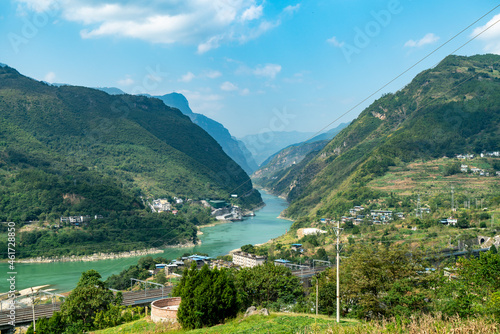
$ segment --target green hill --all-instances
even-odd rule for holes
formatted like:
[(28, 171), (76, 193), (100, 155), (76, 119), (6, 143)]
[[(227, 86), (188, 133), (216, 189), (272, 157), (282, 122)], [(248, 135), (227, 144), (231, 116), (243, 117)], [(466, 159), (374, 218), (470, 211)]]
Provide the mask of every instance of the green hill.
[[(121, 228), (124, 220), (131, 219), (130, 227), (141, 223), (129, 217), (145, 216), (146, 212), (139, 196), (152, 197), (175, 196), (194, 199), (229, 199), (232, 193), (239, 195), (233, 201), (244, 207), (252, 207), (262, 203), (260, 194), (254, 189), (248, 175), (231, 159), (226, 155), (216, 141), (178, 110), (168, 107), (160, 100), (143, 96), (111, 95), (101, 91), (84, 87), (66, 86), (55, 87), (23, 76), (14, 69), (6, 66), (0, 68), (0, 221), (26, 221), (30, 220), (57, 221), (61, 215), (94, 215), (115, 216), (114, 220), (98, 228), (106, 230)], [(165, 218), (160, 224), (155, 217), (148, 220), (152, 225), (163, 228), (175, 220), (172, 231), (179, 227), (177, 235), (192, 238), (192, 227), (182, 226), (182, 219)], [(180, 241), (171, 236), (169, 243)], [(112, 240), (112, 236), (108, 235), (101, 240)], [(93, 238), (92, 242), (97, 243), (99, 238)], [(141, 242), (146, 242), (147, 238), (141, 238)]]
[(394, 94), (387, 94), (370, 105), (345, 129), (332, 140), (320, 151), (303, 163), (297, 164), (280, 177), (267, 183), (267, 187), (274, 192), (287, 197), (291, 204), (285, 214), (291, 217), (297, 217), (311, 214), (315, 216), (335, 216), (341, 214), (355, 202), (362, 202), (376, 198), (374, 191), (366, 186), (371, 180), (385, 174), (390, 166), (446, 156), (453, 157), (458, 154), (500, 151), (500, 55), (483, 55), (469, 57), (449, 56), (438, 65), (417, 75), (410, 84)]

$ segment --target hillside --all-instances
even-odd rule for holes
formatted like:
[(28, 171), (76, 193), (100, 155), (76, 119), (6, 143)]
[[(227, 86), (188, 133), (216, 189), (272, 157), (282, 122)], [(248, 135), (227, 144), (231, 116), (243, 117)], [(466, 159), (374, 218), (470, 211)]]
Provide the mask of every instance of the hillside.
[(294, 165), (300, 163), (308, 156), (312, 156), (312, 152), (319, 151), (325, 147), (332, 138), (349, 124), (343, 123), (337, 127), (314, 137), (307, 141), (291, 145), (270, 156), (267, 160), (263, 162), (261, 167), (252, 174), (252, 180), (260, 186), (267, 188), (269, 183), (276, 179), (281, 179), (281, 176), (286, 174), (288, 169)]
[(231, 159), (223, 151), (215, 140), (176, 109), (168, 107), (160, 100), (142, 96), (120, 95), (109, 95), (101, 91), (84, 87), (66, 86), (54, 87), (20, 75), (15, 69), (5, 66), (0, 69), (0, 199), (0, 221), (17, 219), (34, 220), (52, 213), (54, 217), (63, 214), (96, 214), (105, 211), (122, 211), (142, 207), (138, 196), (176, 196), (195, 199), (212, 198), (229, 198), (231, 193), (238, 193), (238, 203), (247, 207), (261, 204), (260, 194), (254, 190), (247, 174)]
[(246, 146), (259, 166), (263, 166), (264, 162), (271, 156), (283, 149), (291, 145), (302, 142), (311, 138), (315, 134), (310, 132), (288, 131), (265, 131), (257, 134), (246, 135), (240, 139)]
[(231, 136), (228, 130), (220, 123), (204, 115), (193, 112), (190, 108), (188, 101), (182, 94), (176, 93), (172, 93), (159, 96), (154, 96), (162, 101), (167, 105), (178, 109), (190, 118), (192, 122), (198, 125), (214, 138), (221, 146), (225, 153), (229, 156), (245, 170), (250, 175), (253, 171), (257, 169), (257, 165), (251, 155), (246, 148), (244, 143)]
[(286, 216), (295, 217), (307, 215), (320, 216), (335, 216), (344, 214), (353, 204), (374, 199), (373, 189), (366, 187), (368, 182), (385, 174), (391, 166), (405, 165), (414, 161), (433, 159), (445, 156), (452, 157), (459, 154), (500, 151), (500, 55), (481, 55), (471, 57), (449, 56), (434, 68), (424, 71), (415, 77), (410, 84), (394, 94), (386, 94), (366, 108), (353, 122), (307, 162), (295, 165), (285, 174), (269, 183), (268, 188), (275, 193), (286, 197), (292, 203), (286, 211)]

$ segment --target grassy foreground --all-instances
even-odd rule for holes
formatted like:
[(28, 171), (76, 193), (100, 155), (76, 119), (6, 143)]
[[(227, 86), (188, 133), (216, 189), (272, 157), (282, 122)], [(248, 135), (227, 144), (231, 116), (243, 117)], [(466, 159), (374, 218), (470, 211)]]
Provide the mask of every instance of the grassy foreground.
[(175, 334), (180, 333), (199, 334), (204, 333), (208, 334), (237, 333), (260, 333), (264, 334), (271, 333), (311, 334), (316, 333), (341, 334), (382, 333), (409, 333), (413, 334), (422, 333), (436, 334), (447, 333), (462, 334), (485, 333), (500, 333), (500, 324), (490, 319), (483, 318), (475, 319), (461, 319), (457, 317), (445, 320), (438, 315), (434, 317), (426, 315), (419, 319), (412, 318), (399, 321), (362, 322), (349, 319), (342, 319), (340, 325), (336, 324), (335, 319), (325, 316), (317, 316), (303, 314), (283, 313), (273, 313), (269, 316), (258, 315), (245, 318), (241, 315), (235, 319), (231, 320), (224, 324), (208, 328), (186, 331), (180, 329), (179, 325), (161, 324), (154, 324), (149, 317), (116, 327), (94, 332), (95, 334), (134, 333), (143, 334), (164, 333)]

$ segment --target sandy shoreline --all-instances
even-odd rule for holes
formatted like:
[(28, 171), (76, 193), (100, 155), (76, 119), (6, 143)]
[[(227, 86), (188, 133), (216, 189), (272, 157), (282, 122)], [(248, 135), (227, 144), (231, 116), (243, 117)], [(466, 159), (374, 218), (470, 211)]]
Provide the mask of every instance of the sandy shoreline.
[(112, 253), (95, 253), (91, 255), (86, 255), (78, 256), (74, 255), (70, 256), (41, 257), (21, 259), (16, 260), (17, 263), (42, 263), (65, 262), (87, 262), (103, 260), (123, 258), (141, 256), (152, 254), (157, 254), (165, 252), (162, 249), (152, 248), (151, 249), (135, 250), (126, 252)]

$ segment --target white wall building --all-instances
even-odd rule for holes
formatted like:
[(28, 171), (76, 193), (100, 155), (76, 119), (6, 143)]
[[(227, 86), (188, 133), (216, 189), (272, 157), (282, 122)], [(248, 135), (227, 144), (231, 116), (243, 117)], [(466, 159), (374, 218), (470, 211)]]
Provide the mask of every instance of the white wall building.
[(243, 252), (239, 251), (234, 253), (233, 254), (233, 263), (236, 265), (243, 267), (254, 267), (258, 265), (264, 264), (266, 260), (266, 256), (260, 256)]

